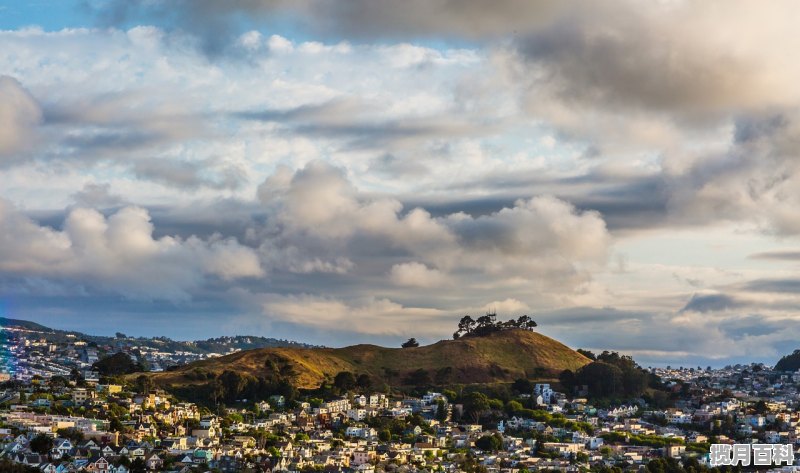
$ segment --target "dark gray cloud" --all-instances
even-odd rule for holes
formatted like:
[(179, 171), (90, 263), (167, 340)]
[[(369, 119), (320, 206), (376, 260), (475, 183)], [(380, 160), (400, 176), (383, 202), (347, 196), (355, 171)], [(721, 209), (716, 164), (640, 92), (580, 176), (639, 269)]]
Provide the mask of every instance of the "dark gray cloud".
[(771, 319), (757, 315), (751, 315), (738, 318), (734, 318), (724, 321), (720, 325), (721, 331), (733, 340), (740, 340), (746, 337), (753, 336), (768, 336), (778, 334), (786, 330), (786, 326), (795, 322), (790, 318), (776, 319)]
[(147, 148), (167, 142), (167, 137), (160, 133), (134, 129), (127, 130), (109, 130), (72, 133), (67, 134), (60, 144), (68, 150), (73, 150), (74, 155), (85, 156), (89, 154), (93, 154), (99, 157), (106, 156), (110, 153)]
[(489, 134), (498, 129), (498, 124), (489, 124), (450, 115), (404, 119), (387, 119), (382, 116), (384, 112), (381, 105), (357, 99), (348, 98), (329, 101), (321, 104), (304, 105), (287, 109), (274, 109), (234, 112), (233, 117), (245, 120), (280, 123), (290, 128), (295, 133), (315, 138), (339, 138), (347, 141), (344, 150), (363, 149), (382, 149), (409, 141), (419, 141), (429, 139), (447, 139), (461, 137), (470, 137), (475, 138)]
[(112, 207), (116, 207), (122, 204), (124, 200), (121, 196), (111, 193), (111, 186), (108, 184), (87, 183), (82, 189), (71, 196), (78, 206), (94, 208), (101, 208), (106, 209)]
[(752, 292), (773, 293), (780, 293), (795, 294), (800, 293), (800, 279), (758, 279), (760, 280), (749, 281), (744, 285), (744, 289)]
[(140, 178), (188, 190), (201, 188), (224, 189), (236, 189), (243, 185), (246, 180), (246, 176), (244, 170), (236, 166), (226, 165), (215, 160), (207, 159), (200, 161), (177, 161), (173, 159), (161, 158), (145, 158), (136, 160), (132, 165), (132, 169), (135, 175)]
[(703, 313), (710, 312), (716, 312), (741, 307), (745, 305), (729, 295), (721, 294), (694, 294), (681, 311), (691, 311)]
[(749, 256), (749, 258), (756, 259), (772, 260), (783, 261), (795, 261), (800, 260), (800, 250), (776, 250), (765, 252), (755, 253)]
[[(402, 197), (410, 205), (420, 205), (437, 215), (443, 212), (463, 212), (474, 216), (501, 209), (510, 205), (521, 196), (546, 193), (570, 202), (582, 210), (593, 210), (599, 212), (612, 231), (625, 231), (673, 225), (670, 206), (673, 186), (663, 174), (632, 176), (619, 176), (607, 173), (594, 172), (568, 177), (550, 177), (534, 170), (502, 173), (488, 173), (477, 179), (447, 183), (435, 188), (436, 193), (429, 196), (421, 195)], [(441, 195), (459, 195), (451, 199)], [(480, 197), (470, 197), (479, 193)]]
[(411, 159), (403, 159), (394, 154), (389, 153), (385, 153), (370, 161), (368, 172), (385, 176), (411, 178), (424, 176), (430, 172), (429, 168), (419, 161)]

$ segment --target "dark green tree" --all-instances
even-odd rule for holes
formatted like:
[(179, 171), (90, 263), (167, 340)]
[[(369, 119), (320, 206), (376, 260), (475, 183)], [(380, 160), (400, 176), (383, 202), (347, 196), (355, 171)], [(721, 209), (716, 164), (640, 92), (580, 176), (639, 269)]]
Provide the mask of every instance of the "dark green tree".
[(366, 374), (362, 373), (357, 378), (356, 383), (359, 388), (365, 390), (369, 390), (372, 386), (372, 380), (370, 376)]
[(29, 446), (32, 451), (43, 455), (48, 453), (52, 447), (52, 438), (44, 434), (38, 434), (31, 440)]
[(431, 379), (429, 373), (424, 369), (420, 368), (416, 370), (409, 373), (408, 374), (405, 379), (405, 385), (420, 387), (429, 385), (431, 383)]
[(511, 388), (518, 393), (523, 394), (532, 394), (534, 387), (530, 380), (523, 378), (519, 378), (513, 382)]
[(130, 356), (123, 352), (119, 352), (103, 358), (93, 364), (92, 368), (97, 371), (103, 376), (116, 376), (134, 373), (143, 370), (141, 364), (134, 362)]
[(475, 441), (475, 446), (481, 450), (486, 451), (493, 452), (497, 452), (502, 448), (503, 442), (502, 438), (498, 433), (493, 435), (485, 435), (481, 437)]
[(596, 360), (597, 359), (595, 354), (594, 353), (590, 351), (585, 349), (580, 348), (576, 350), (578, 351), (577, 352), (592, 360)]
[(337, 374), (334, 379), (334, 386), (341, 391), (346, 391), (354, 389), (357, 385), (357, 381), (353, 373), (346, 371), (342, 371)]
[(473, 418), (475, 423), (479, 423), (481, 416), (490, 408), (489, 399), (485, 394), (479, 392), (471, 392), (466, 397), (464, 401), (464, 407), (467, 413)]

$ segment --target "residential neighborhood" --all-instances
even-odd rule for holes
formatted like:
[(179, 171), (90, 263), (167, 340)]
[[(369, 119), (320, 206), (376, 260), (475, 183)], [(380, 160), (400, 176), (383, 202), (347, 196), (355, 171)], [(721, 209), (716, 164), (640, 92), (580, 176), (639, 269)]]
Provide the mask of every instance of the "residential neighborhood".
[[(239, 400), (231, 405), (201, 405), (184, 401), (162, 390), (126, 379), (116, 385), (89, 370), (98, 351), (78, 341), (63, 346), (45, 345), (22, 337), (6, 347), (43, 367), (7, 373), (0, 399), (0, 459), (3, 465), (18, 465), (50, 473), (78, 471), (112, 473), (152, 471), (193, 472), (198, 471), (335, 472), (422, 471), (517, 473), (538, 470), (569, 472), (609, 470), (638, 471), (656, 462), (675, 461), (686, 467), (708, 468), (710, 444), (761, 443), (800, 444), (800, 373), (776, 372), (761, 364), (729, 366), (723, 369), (697, 368), (654, 368), (649, 371), (661, 379), (665, 388), (656, 395), (616, 402), (606, 399), (591, 401), (584, 395), (562, 392), (556, 380), (551, 383), (519, 380), (509, 387), (486, 393), (466, 387), (418, 393), (386, 392), (353, 387), (325, 399), (310, 395), (289, 399), (277, 394), (260, 401)], [(798, 471), (791, 464), (775, 471)]]

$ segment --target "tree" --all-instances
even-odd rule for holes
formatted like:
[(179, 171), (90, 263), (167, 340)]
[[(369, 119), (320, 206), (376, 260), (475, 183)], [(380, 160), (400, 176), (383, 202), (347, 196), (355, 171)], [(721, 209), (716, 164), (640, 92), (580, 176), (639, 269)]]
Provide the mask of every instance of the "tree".
[(218, 405), (219, 401), (223, 399), (225, 395), (226, 390), (222, 382), (219, 378), (214, 378), (210, 383), (210, 395), (212, 402), (213, 400), (214, 405)]
[(66, 387), (68, 383), (68, 381), (65, 377), (56, 375), (56, 376), (51, 377), (48, 383), (49, 386), (52, 391), (58, 391)]
[(72, 441), (73, 444), (76, 444), (84, 439), (84, 434), (79, 430), (75, 428), (63, 428), (57, 430), (57, 434), (59, 437), (66, 438)]
[(152, 390), (153, 386), (152, 379), (148, 376), (143, 374), (136, 378), (136, 386), (139, 393), (146, 394)]
[(592, 352), (588, 350), (579, 348), (578, 350), (577, 348), (577, 352), (588, 358), (592, 360), (597, 360), (596, 355)]
[(436, 404), (436, 412), (435, 417), (437, 421), (443, 422), (447, 422), (448, 412), (447, 405), (443, 399), (439, 399)]
[(139, 457), (131, 461), (130, 470), (131, 473), (144, 473), (147, 471), (146, 464), (143, 458)]
[(357, 378), (356, 382), (357, 386), (361, 389), (366, 390), (370, 389), (372, 385), (372, 380), (368, 374), (362, 373)]
[(510, 319), (506, 321), (496, 321), (496, 313), (489, 312), (475, 320), (468, 315), (463, 317), (459, 322), (457, 331), (453, 335), (454, 340), (467, 336), (485, 336), (498, 331), (515, 329), (532, 330), (539, 325), (527, 315), (523, 315), (515, 319)]
[(403, 348), (406, 348), (419, 347), (419, 344), (416, 339), (412, 337), (413, 338), (410, 338), (400, 346)]
[(622, 384), (623, 375), (622, 370), (612, 364), (596, 361), (582, 367), (577, 373), (576, 380), (578, 385), (587, 385), (589, 389), (589, 395), (593, 397), (617, 397), (623, 393)]
[(112, 355), (105, 357), (93, 364), (92, 368), (97, 371), (103, 376), (116, 376), (134, 373), (143, 370), (142, 365), (133, 361), (129, 355), (123, 352), (119, 352)]
[(48, 436), (44, 434), (37, 434), (30, 442), (30, 448), (32, 451), (43, 455), (48, 453), (52, 447), (52, 439)]
[(81, 373), (78, 369), (73, 367), (70, 372), (70, 380), (74, 382), (79, 386), (83, 386), (85, 385), (85, 381), (82, 374)]
[(431, 380), (430, 376), (426, 370), (420, 368), (408, 374), (405, 379), (405, 384), (412, 386), (425, 386), (430, 384)]
[(342, 371), (337, 374), (334, 379), (334, 386), (342, 391), (352, 390), (357, 385), (357, 381), (353, 373), (346, 371)]
[(564, 390), (571, 393), (575, 389), (576, 381), (575, 373), (568, 369), (566, 369), (560, 373), (559, 377), (559, 381), (562, 386)]
[(506, 412), (509, 416), (513, 416), (516, 413), (522, 410), (524, 407), (519, 401), (513, 400), (511, 400), (507, 402), (506, 407), (505, 405)]
[(520, 378), (516, 380), (512, 385), (512, 389), (518, 393), (523, 394), (532, 394), (534, 387), (530, 380), (524, 378)]
[(475, 441), (475, 446), (481, 450), (486, 451), (494, 452), (499, 451), (502, 447), (503, 441), (502, 437), (498, 433), (493, 435), (485, 435), (481, 437)]
[(479, 424), (480, 418), (489, 408), (489, 399), (485, 394), (478, 392), (473, 392), (466, 396), (464, 403), (464, 407), (468, 413), (472, 416), (475, 422)]

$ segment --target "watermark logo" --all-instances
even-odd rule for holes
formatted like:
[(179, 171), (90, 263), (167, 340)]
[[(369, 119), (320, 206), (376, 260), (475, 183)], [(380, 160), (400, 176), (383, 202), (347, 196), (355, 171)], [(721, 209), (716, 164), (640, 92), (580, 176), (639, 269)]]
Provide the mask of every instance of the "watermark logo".
[(712, 444), (710, 448), (710, 464), (712, 467), (727, 466), (752, 466), (791, 465), (794, 463), (794, 452), (792, 444)]

